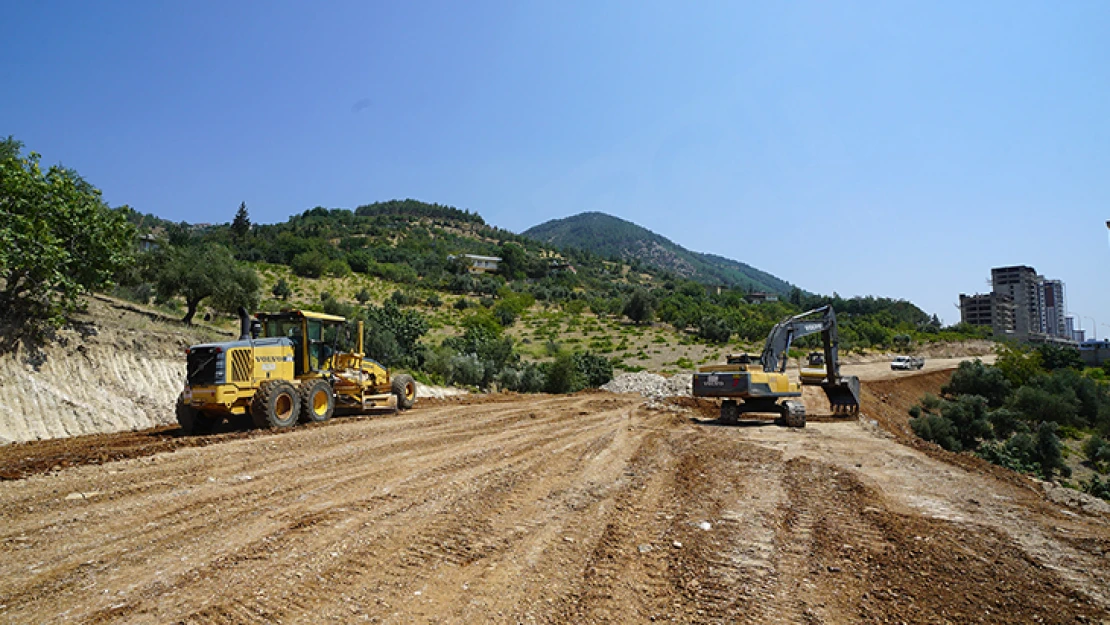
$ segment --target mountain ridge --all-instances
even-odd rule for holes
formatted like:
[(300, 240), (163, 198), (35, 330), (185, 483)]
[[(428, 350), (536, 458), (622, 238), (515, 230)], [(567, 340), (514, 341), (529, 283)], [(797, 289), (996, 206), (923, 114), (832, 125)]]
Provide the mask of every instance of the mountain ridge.
[(525, 230), (521, 235), (553, 246), (576, 248), (606, 257), (615, 257), (625, 261), (635, 260), (659, 270), (672, 272), (682, 277), (713, 285), (734, 286), (753, 291), (761, 291), (786, 296), (796, 287), (785, 280), (740, 261), (713, 254), (690, 250), (661, 235), (630, 221), (600, 212), (590, 211), (564, 218), (549, 220)]

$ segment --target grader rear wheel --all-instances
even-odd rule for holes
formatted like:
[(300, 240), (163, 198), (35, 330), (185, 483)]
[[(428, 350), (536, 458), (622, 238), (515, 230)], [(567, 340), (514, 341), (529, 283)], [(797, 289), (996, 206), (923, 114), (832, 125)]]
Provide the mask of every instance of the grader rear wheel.
[(335, 402), (333, 389), (327, 381), (320, 379), (303, 383), (299, 389), (300, 401), (300, 420), (307, 423), (312, 422), (325, 422), (333, 415)]
[(300, 412), (300, 397), (293, 385), (285, 381), (263, 382), (253, 399), (250, 411), (254, 424), (260, 428), (288, 428), (296, 425)]

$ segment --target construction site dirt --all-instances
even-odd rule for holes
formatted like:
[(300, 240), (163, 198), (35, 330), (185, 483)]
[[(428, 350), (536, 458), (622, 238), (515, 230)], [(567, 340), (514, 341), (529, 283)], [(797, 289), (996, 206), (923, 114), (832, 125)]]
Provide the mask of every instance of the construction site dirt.
[(852, 418), (823, 417), (807, 395), (810, 423), (800, 430), (759, 422), (717, 425), (715, 404), (690, 398), (646, 404), (640, 396), (591, 392), (567, 396), (500, 395), (421, 401), (416, 409), (394, 416), (347, 418), (279, 433), (229, 430), (202, 437), (179, 437), (173, 428), (8, 445), (0, 454), (0, 623), (856, 623), (1094, 623), (1110, 621), (1110, 517), (1052, 504), (1031, 480), (919, 442), (908, 430), (906, 408), (926, 391), (936, 392), (951, 371), (929, 371), (864, 383), (862, 413)]

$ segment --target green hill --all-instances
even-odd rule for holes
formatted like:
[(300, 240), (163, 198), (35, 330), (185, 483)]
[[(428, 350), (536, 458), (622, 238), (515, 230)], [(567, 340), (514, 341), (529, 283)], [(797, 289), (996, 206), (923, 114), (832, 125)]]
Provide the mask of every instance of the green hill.
[(576, 248), (609, 258), (616, 258), (626, 262), (637, 261), (643, 265), (707, 284), (732, 286), (751, 291), (762, 291), (786, 296), (794, 289), (793, 285), (777, 277), (741, 262), (710, 254), (695, 252), (678, 245), (666, 238), (631, 222), (598, 212), (587, 212), (567, 218), (549, 221), (526, 230), (522, 235), (561, 248)]

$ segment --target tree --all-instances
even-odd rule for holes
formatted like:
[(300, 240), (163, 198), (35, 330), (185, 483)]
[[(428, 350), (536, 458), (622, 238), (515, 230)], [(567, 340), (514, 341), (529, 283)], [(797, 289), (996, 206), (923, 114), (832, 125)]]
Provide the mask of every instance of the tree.
[(231, 231), (234, 239), (240, 242), (244, 240), (249, 234), (251, 227), (251, 223), (245, 202), (242, 202), (231, 224)]
[(650, 295), (645, 291), (641, 289), (634, 292), (628, 302), (624, 307), (623, 314), (635, 323), (638, 324), (651, 322), (654, 317), (654, 302)]
[(40, 330), (63, 322), (66, 316), (78, 308), (80, 295), (110, 284), (114, 276), (133, 260), (135, 228), (127, 222), (125, 209), (111, 209), (102, 201), (100, 193), (75, 172), (58, 165), (43, 171), (36, 153), (20, 159), (22, 143), (9, 137), (0, 141), (0, 318), (20, 322), (30, 322)]
[(274, 297), (279, 298), (285, 302), (291, 294), (292, 296), (292, 290), (287, 282), (284, 278), (280, 278), (270, 291)]
[(947, 396), (970, 395), (977, 395), (986, 399), (992, 407), (1000, 407), (1011, 394), (1011, 386), (1009, 381), (1000, 369), (986, 365), (979, 358), (973, 361), (965, 361), (961, 362), (947, 384), (942, 387), (942, 392)]
[(155, 277), (156, 290), (161, 297), (167, 298), (177, 296), (184, 297), (186, 304), (186, 314), (181, 321), (190, 325), (200, 303), (207, 298), (212, 298), (211, 304), (223, 312), (232, 312), (241, 306), (251, 309), (257, 307), (260, 287), (256, 273), (250, 267), (237, 263), (227, 248), (214, 244), (181, 248), (170, 248), (163, 252), (162, 261)]

